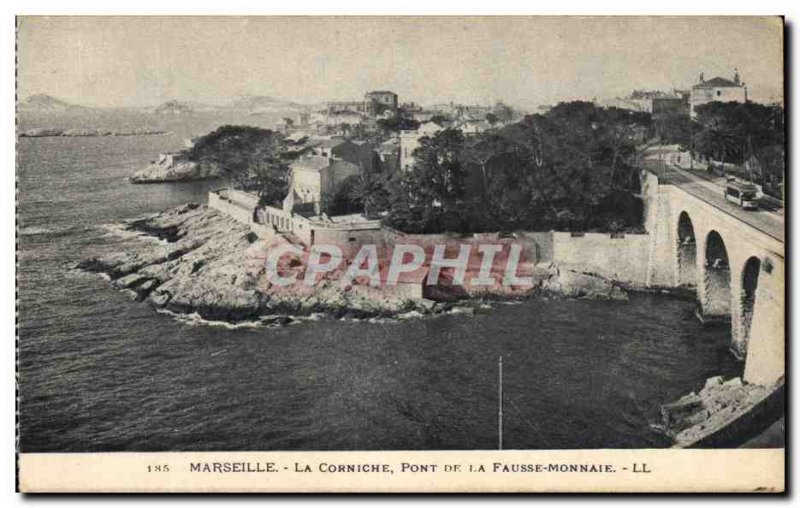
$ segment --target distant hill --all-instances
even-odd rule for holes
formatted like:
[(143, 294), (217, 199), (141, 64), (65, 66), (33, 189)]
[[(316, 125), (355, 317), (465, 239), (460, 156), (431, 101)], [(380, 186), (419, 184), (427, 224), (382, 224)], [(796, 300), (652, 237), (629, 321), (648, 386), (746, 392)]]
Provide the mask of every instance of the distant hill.
[(304, 110), (304, 106), (290, 101), (267, 96), (261, 96), (248, 95), (237, 98), (224, 108), (229, 109), (239, 113), (243, 113), (252, 115), (280, 113)]
[(92, 112), (93, 108), (72, 104), (57, 98), (44, 94), (34, 94), (18, 102), (18, 110), (21, 112), (44, 113), (54, 114), (65, 113), (69, 113)]
[(153, 109), (151, 113), (165, 115), (172, 115), (191, 114), (199, 112), (211, 111), (215, 109), (214, 107), (204, 104), (195, 102), (172, 100), (160, 105)]
[(305, 109), (302, 105), (289, 101), (267, 96), (246, 95), (238, 97), (225, 104), (215, 106), (191, 101), (171, 100), (149, 110), (150, 113), (164, 115), (181, 115), (210, 112), (223, 114), (246, 115), (264, 115), (285, 114), (299, 111)]

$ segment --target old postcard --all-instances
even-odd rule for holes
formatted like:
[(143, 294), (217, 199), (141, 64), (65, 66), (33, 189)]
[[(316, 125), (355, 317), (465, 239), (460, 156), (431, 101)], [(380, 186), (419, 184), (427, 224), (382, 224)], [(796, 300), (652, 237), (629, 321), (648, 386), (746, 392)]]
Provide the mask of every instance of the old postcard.
[(17, 135), (18, 490), (30, 492), (782, 492), (785, 488), (785, 142), (783, 18), (777, 17), (129, 17), (22, 16), (17, 18)]

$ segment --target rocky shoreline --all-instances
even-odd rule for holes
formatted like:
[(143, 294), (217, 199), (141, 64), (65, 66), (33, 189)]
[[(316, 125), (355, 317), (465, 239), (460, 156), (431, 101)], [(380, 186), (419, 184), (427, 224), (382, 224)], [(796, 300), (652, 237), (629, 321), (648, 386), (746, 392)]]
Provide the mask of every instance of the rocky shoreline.
[[(598, 276), (551, 264), (536, 265), (535, 287), (524, 294), (483, 294), (455, 301), (434, 301), (426, 299), (401, 299), (380, 290), (359, 291), (356, 283), (343, 287), (334, 275), (324, 278), (314, 287), (273, 287), (266, 279), (264, 262), (268, 250), (288, 240), (279, 234), (269, 239), (260, 238), (249, 227), (218, 211), (199, 204), (186, 204), (146, 218), (128, 221), (123, 228), (138, 235), (125, 243), (124, 250), (82, 261), (75, 268), (105, 275), (115, 287), (128, 292), (136, 299), (185, 322), (231, 327), (277, 327), (324, 319), (377, 321), (415, 319), (445, 314), (473, 315), (491, 311), (492, 302), (536, 298), (627, 299), (627, 288)], [(773, 412), (776, 388), (749, 385), (736, 378), (729, 380), (716, 377), (709, 379), (703, 389), (662, 407), (662, 423), (653, 427), (669, 436), (677, 447), (694, 447), (719, 442), (724, 444), (753, 434), (766, 419), (762, 413)]]
[(703, 388), (697, 392), (692, 392), (673, 402), (661, 406), (662, 423), (654, 426), (672, 439), (675, 448), (686, 448), (716, 446), (736, 446), (758, 433), (784, 413), (783, 402), (784, 383), (781, 379), (775, 386), (764, 386), (744, 383), (739, 376), (726, 380), (721, 376), (715, 376), (707, 379)]
[[(146, 218), (126, 222), (125, 229), (139, 233), (144, 237), (125, 245), (124, 251), (84, 260), (77, 267), (83, 271), (106, 274), (117, 288), (131, 291), (137, 300), (146, 302), (156, 308), (184, 315), (197, 314), (201, 319), (234, 323), (257, 320), (268, 324), (293, 322), (293, 316), (311, 316), (317, 314), (339, 318), (367, 319), (374, 318), (405, 318), (450, 312), (472, 314), (487, 307), (483, 298), (451, 302), (399, 298), (377, 291), (359, 291), (358, 283), (343, 287), (338, 280), (324, 278), (314, 287), (286, 288), (271, 285), (266, 279), (264, 263), (268, 249), (288, 240), (279, 235), (267, 240), (259, 238), (248, 226), (204, 205), (188, 204)], [(523, 297), (536, 296), (609, 299), (626, 298), (626, 292), (616, 285), (599, 277), (561, 269), (552, 265), (543, 268), (536, 287)]]
[(404, 301), (373, 300), (346, 293), (335, 284), (326, 282), (306, 293), (294, 293), (270, 286), (265, 277), (263, 263), (267, 249), (276, 243), (262, 241), (246, 226), (204, 205), (188, 204), (148, 218), (129, 222), (125, 227), (161, 241), (142, 241), (111, 255), (84, 260), (76, 267), (86, 271), (106, 274), (116, 287), (134, 292), (137, 299), (158, 308), (181, 314), (197, 313), (202, 319), (233, 323), (266, 319), (266, 323), (291, 321), (291, 316), (307, 316), (320, 313), (337, 317), (366, 318), (395, 316), (412, 311), (433, 312), (429, 304)]
[(160, 162), (155, 162), (137, 171), (128, 178), (128, 182), (136, 184), (178, 182), (203, 180), (220, 178), (222, 174), (221, 170), (216, 166), (207, 164), (200, 164), (196, 162), (185, 160), (181, 160), (171, 164)]

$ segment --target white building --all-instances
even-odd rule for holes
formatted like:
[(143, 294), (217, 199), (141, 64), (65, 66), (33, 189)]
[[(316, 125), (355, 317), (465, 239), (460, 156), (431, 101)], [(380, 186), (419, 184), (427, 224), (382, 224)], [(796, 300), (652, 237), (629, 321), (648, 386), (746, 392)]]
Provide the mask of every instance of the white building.
[(321, 213), (323, 201), (332, 198), (342, 182), (347, 178), (360, 173), (360, 167), (354, 163), (335, 158), (317, 155), (309, 155), (300, 158), (290, 165), (291, 173), (291, 185), (283, 204), (284, 211), (288, 212), (299, 211), (305, 211), (317, 214)]
[(695, 108), (700, 105), (712, 102), (747, 102), (748, 98), (747, 86), (740, 79), (738, 71), (735, 71), (733, 81), (720, 77), (716, 77), (710, 80), (706, 81), (703, 74), (700, 74), (700, 82), (692, 87), (690, 98), (690, 112), (692, 117), (696, 116)]
[(471, 135), (478, 134), (484, 132), (493, 128), (491, 124), (486, 120), (468, 120), (456, 124), (455, 128), (459, 129), (466, 135)]
[(420, 139), (426, 136), (432, 136), (444, 128), (434, 122), (427, 122), (420, 125), (417, 130), (402, 131), (400, 135), (400, 170), (408, 170), (414, 163), (414, 158), (413, 154), (414, 150), (420, 146)]

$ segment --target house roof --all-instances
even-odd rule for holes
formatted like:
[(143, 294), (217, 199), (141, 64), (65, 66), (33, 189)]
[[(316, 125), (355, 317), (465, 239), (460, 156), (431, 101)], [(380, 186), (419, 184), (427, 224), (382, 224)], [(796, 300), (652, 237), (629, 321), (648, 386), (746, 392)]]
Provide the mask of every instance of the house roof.
[(345, 140), (341, 139), (325, 139), (320, 141), (315, 145), (319, 147), (332, 149), (346, 142)]
[(327, 157), (319, 156), (315, 156), (305, 156), (298, 159), (290, 165), (293, 168), (320, 171), (326, 168), (330, 165), (330, 161)]
[(741, 86), (727, 79), (720, 77), (716, 77), (714, 78), (695, 85), (695, 88), (710, 87), (739, 87)]
[(350, 110), (344, 110), (340, 111), (332, 112), (327, 116), (330, 118), (335, 118), (333, 119), (342, 118), (353, 118), (355, 117), (364, 119), (367, 116), (357, 111)]
[(296, 131), (296, 132), (289, 134), (284, 138), (288, 141), (298, 142), (308, 137), (308, 134), (304, 132), (300, 131)]
[(360, 167), (359, 165), (349, 161), (342, 159), (334, 158), (330, 163), (332, 167), (334, 172), (338, 173), (339, 169), (345, 168), (350, 171), (359, 171)]
[(491, 126), (491, 125), (487, 120), (483, 119), (470, 119), (462, 122), (461, 125), (470, 126), (468, 125), (483, 126)]
[(435, 122), (430, 121), (428, 122), (422, 122), (416, 132), (423, 133), (434, 133), (444, 129), (443, 127)]

